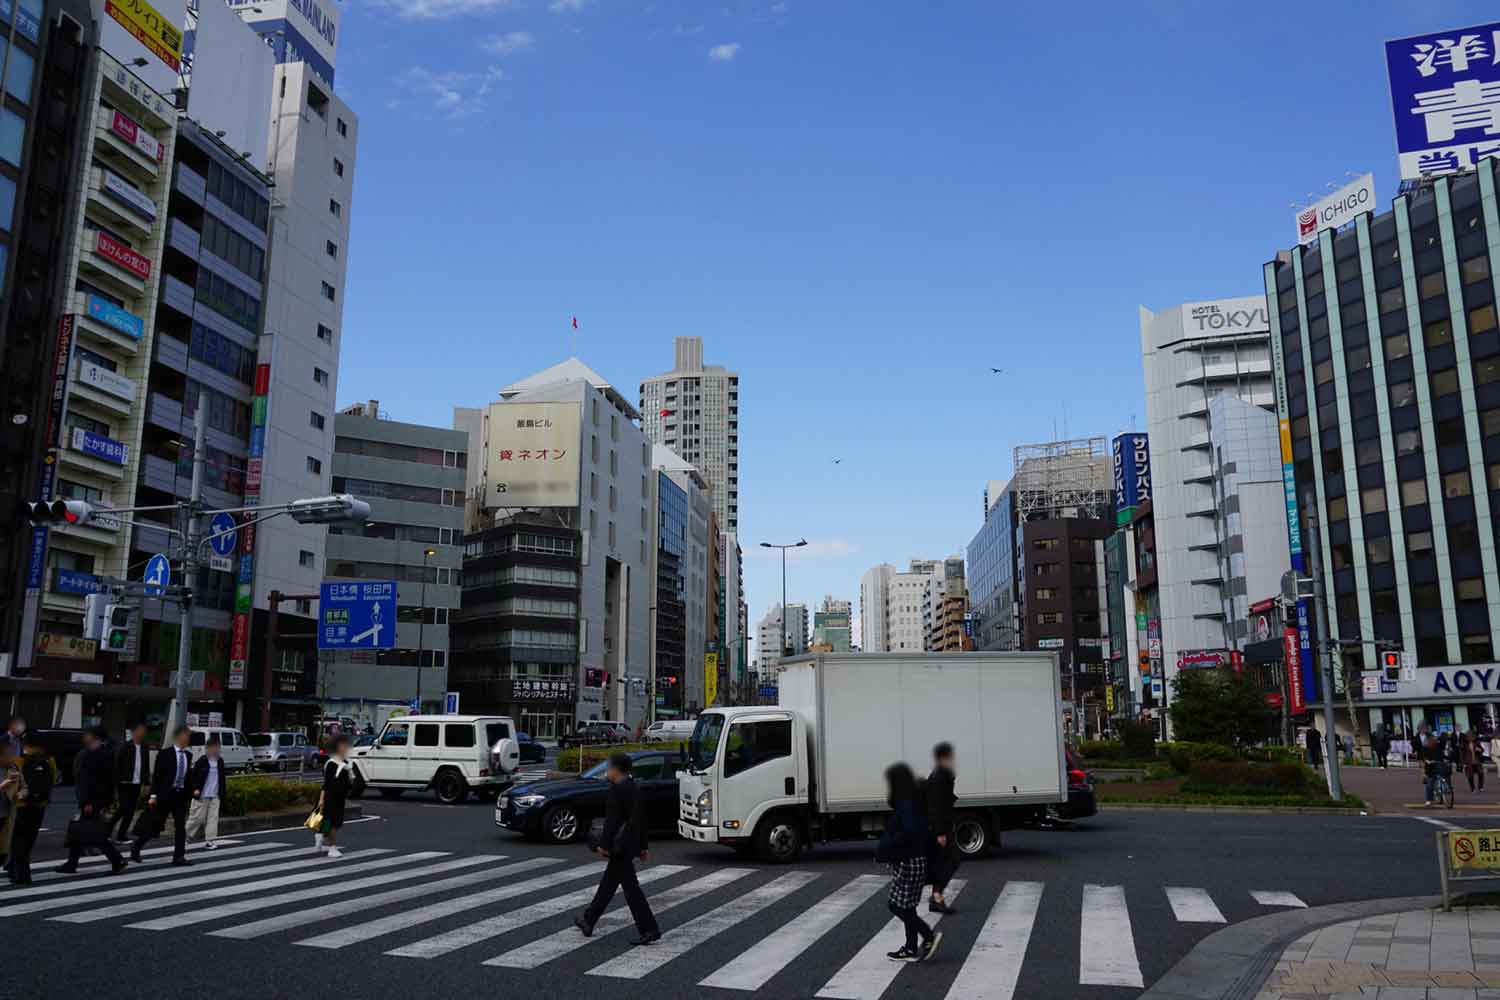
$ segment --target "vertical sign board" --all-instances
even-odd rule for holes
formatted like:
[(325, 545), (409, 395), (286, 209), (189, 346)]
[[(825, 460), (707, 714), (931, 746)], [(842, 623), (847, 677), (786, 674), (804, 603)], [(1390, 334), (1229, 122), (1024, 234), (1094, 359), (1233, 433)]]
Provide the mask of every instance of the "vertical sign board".
[[(235, 604), (231, 627), (229, 671), (226, 686), (230, 690), (245, 689), (250, 642), (250, 628), (253, 609), (253, 579), (256, 530), (254, 525), (246, 524), (237, 531), (238, 563), (235, 568), (236, 576)], [(244, 507), (257, 508), (260, 502), (270, 364), (257, 364), (252, 399), (252, 423), (245, 481)], [(253, 510), (249, 510), (242, 516), (246, 521), (254, 519)]]
[(1130, 518), (1130, 511), (1151, 498), (1151, 482), (1149, 440), (1148, 435), (1141, 433), (1126, 433), (1114, 438), (1112, 447), (1114, 478), (1114, 508), (1117, 525), (1127, 523)]
[(1485, 157), (1500, 155), (1500, 22), (1388, 41), (1385, 47), (1401, 178), (1407, 180), (1471, 170)]
[(704, 660), (705, 690), (704, 707), (712, 706), (715, 702), (717, 697), (718, 667), (718, 654), (715, 652), (705, 653)]

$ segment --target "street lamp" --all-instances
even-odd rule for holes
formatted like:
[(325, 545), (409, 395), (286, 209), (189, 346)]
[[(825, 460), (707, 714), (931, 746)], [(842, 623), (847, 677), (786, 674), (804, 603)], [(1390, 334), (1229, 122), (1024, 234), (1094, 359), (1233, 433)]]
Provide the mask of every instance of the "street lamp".
[(808, 543), (804, 537), (795, 543), (781, 544), (766, 542), (760, 542), (761, 547), (780, 550), (782, 562), (782, 599), (780, 620), (781, 634), (777, 660), (778, 665), (786, 654), (786, 627), (787, 605), (786, 570), (786, 551), (791, 548), (805, 547)]
[(426, 591), (428, 560), (436, 554), (436, 549), (426, 548), (423, 554), (423, 568), (421, 580), (421, 587), (419, 623), (419, 641), (417, 653), (416, 676), (416, 712), (421, 712), (421, 663), (425, 625), (426, 607), (425, 595)]

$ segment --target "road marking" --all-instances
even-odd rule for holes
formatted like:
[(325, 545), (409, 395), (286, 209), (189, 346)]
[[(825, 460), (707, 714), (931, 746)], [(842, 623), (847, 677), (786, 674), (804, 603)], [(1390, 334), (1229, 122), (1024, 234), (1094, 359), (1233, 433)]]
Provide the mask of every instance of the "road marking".
[(1008, 882), (990, 912), (973, 947), (946, 995), (947, 1000), (1012, 1000), (1033, 929), (1044, 887), (1042, 882)]
[[(475, 872), (379, 893), (358, 900), (360, 908), (369, 909), (389, 903), (406, 903), (426, 895), (471, 885), (560, 863), (560, 858), (532, 858), (492, 870)], [(305, 925), (349, 916), (350, 906), (346, 901), (283, 914), (210, 932), (208, 936), (247, 940)]]
[[(310, 832), (301, 824), (291, 826), (253, 831), (239, 832), (234, 835), (238, 839), (255, 836), (282, 834), (293, 832), (305, 834)], [(382, 820), (382, 816), (366, 814), (358, 818), (346, 820), (340, 829), (363, 823)]]
[[(431, 959), (508, 932), (515, 929), (587, 904), (595, 894), (595, 889), (587, 888), (539, 902), (512, 912), (502, 914), (385, 952), (388, 955), (408, 958)], [(687, 870), (687, 866), (669, 865), (655, 865), (641, 872), (637, 878), (640, 883), (649, 883)]]
[[(445, 852), (427, 852), (417, 855), (390, 857), (377, 861), (362, 860), (378, 854), (390, 854), (389, 850), (350, 851), (345, 857), (362, 859), (358, 864), (318, 858), (277, 868), (265, 868), (254, 875), (271, 874), (275, 876), (226, 886), (220, 885), (188, 892), (132, 900), (102, 907), (94, 905), (96, 898), (89, 900), (87, 909), (51, 918), (55, 922), (88, 923), (162, 907), (242, 895), (266, 889), (278, 888), (284, 885), (342, 877), (344, 874), (391, 867), (405, 862), (443, 856)], [(321, 868), (315, 871), (296, 871), (291, 874), (280, 874), (292, 869)], [(186, 883), (179, 883), (164, 887), (171, 891)], [(211, 875), (208, 880), (218, 881)]]
[[(892, 917), (849, 962), (844, 965), (823, 987), (815, 996), (835, 1000), (879, 1000), (904, 967), (904, 963), (894, 963), (886, 955), (903, 937), (903, 925), (899, 918)], [(947, 886), (946, 897), (950, 903), (958, 899), (966, 880), (955, 879)], [(942, 919), (942, 914), (931, 915), (931, 926), (936, 926)], [(929, 885), (924, 892), (924, 899), (930, 892)]]
[(1223, 923), (1227, 921), (1206, 890), (1200, 888), (1176, 887), (1165, 887), (1166, 894), (1175, 916), (1179, 922), (1196, 922)]
[[(322, 899), (326, 897), (389, 884), (394, 879), (408, 879), (457, 870), (501, 859), (497, 854), (461, 858), (393, 873), (388, 872), (366, 878), (344, 881), (332, 886), (324, 885), (248, 900), (213, 905), (195, 910), (180, 912), (128, 925), (132, 929), (149, 930), (166, 930), (189, 926), (198, 926), (248, 912), (311, 899)], [(341, 874), (348, 875), (355, 868), (345, 868)], [(362, 898), (360, 905), (366, 905)]]
[(1411, 816), (1409, 818), (1448, 830), (1461, 829), (1457, 825), (1449, 822), (1431, 817), (1423, 816)]
[[(595, 925), (593, 937), (584, 938), (573, 926), (486, 960), (483, 965), (515, 968), (533, 969), (614, 933), (635, 926), (628, 907), (620, 906), (604, 914)], [(755, 873), (755, 869), (729, 869), (716, 870), (699, 879), (669, 889), (648, 898), (653, 912), (659, 915), (689, 902), (739, 879)]]
[[(37, 883), (66, 880), (76, 884), (86, 878), (90, 879), (104, 876), (107, 871), (103, 864), (109, 859), (102, 856), (81, 860), (79, 872), (74, 874), (59, 873), (54, 870), (34, 875), (33, 880)], [(278, 847), (283, 848), (293, 846), (283, 842), (266, 842), (260, 844), (225, 847), (212, 852), (192, 852), (196, 867), (198, 862), (216, 861), (223, 857), (269, 850)], [(165, 861), (174, 848), (169, 846), (142, 851), (143, 856), (153, 856), (152, 861)], [(3, 894), (14, 893), (34, 894), (38, 892), (37, 888), (18, 887), (9, 889)], [(144, 871), (144, 863), (132, 863), (131, 870), (137, 872)], [(160, 874), (166, 865), (152, 867), (153, 872)], [(126, 876), (110, 876), (109, 880), (116, 883)]]
[(589, 975), (639, 979), (756, 913), (816, 880), (820, 874), (810, 871), (792, 871), (749, 893), (728, 902), (664, 934), (656, 944), (648, 948), (637, 948), (588, 971)]
[[(256, 872), (255, 865), (268, 865), (280, 860), (307, 856), (302, 849), (214, 862), (197, 862), (190, 868), (153, 868), (132, 873), (36, 888), (18, 895), (23, 901), (0, 908), (0, 917), (65, 907), (92, 900), (123, 897), (141, 892), (153, 892)], [(152, 879), (152, 885), (115, 888), (121, 884), (140, 882)], [(247, 866), (231, 872), (220, 871), (235, 866)], [(214, 875), (205, 875), (205, 871), (214, 871)]]
[(1261, 905), (1270, 906), (1301, 908), (1306, 908), (1307, 904), (1294, 894), (1290, 892), (1274, 891), (1251, 891), (1252, 898)]
[(1084, 888), (1080, 934), (1080, 984), (1143, 988), (1144, 984), (1137, 959), (1130, 920), (1123, 887), (1086, 884)]
[(568, 881), (597, 876), (605, 866), (600, 862), (549, 873), (533, 879), (446, 900), (413, 910), (401, 912), (363, 923), (350, 925), (328, 933), (295, 942), (298, 946), (328, 949), (337, 949), (387, 934), (409, 931), (412, 927), (514, 897), (546, 889)]

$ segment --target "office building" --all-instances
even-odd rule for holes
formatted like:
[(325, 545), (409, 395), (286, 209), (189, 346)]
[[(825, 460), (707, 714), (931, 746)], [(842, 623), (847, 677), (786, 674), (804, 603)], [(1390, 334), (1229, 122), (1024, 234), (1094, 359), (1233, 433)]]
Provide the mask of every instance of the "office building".
[(447, 687), (451, 615), (459, 609), (464, 513), (462, 505), (470, 442), (464, 432), (391, 420), (374, 400), (345, 408), (334, 417), (333, 491), (357, 495), (371, 505), (371, 520), (363, 525), (330, 527), (324, 575), (329, 580), (397, 580), (397, 618), (394, 648), (365, 652), (323, 652), (312, 696), (323, 713), (377, 726), (390, 709), (416, 700), (427, 709), (440, 706)]
[[(1264, 269), (1276, 373), (1276, 402), (1295, 508), (1289, 511), (1289, 546), (1294, 564), (1320, 573), (1329, 637), (1340, 644), (1342, 664), (1350, 679), (1361, 732), (1376, 723), (1466, 729), (1494, 713), (1495, 685), (1487, 681), (1500, 641), (1500, 577), (1497, 573), (1495, 511), (1500, 479), (1500, 336), (1495, 299), (1500, 273), (1496, 159), (1485, 159), (1471, 173), (1434, 179), (1405, 187), (1385, 213), (1361, 215), (1345, 230), (1319, 232), (1316, 242), (1279, 253)], [(1313, 657), (1303, 655), (1298, 666), (1308, 704), (1321, 700)], [(1397, 646), (1415, 661), (1387, 676), (1379, 655)]]
[(736, 704), (753, 689), (755, 681), (749, 660), (748, 609), (744, 600), (743, 555), (736, 532), (725, 531), (721, 535), (723, 598), (718, 610), (723, 634), (720, 650), (720, 692), (721, 704)]
[(932, 575), (928, 580), (922, 597), (922, 620), (925, 633), (925, 649), (929, 651), (959, 651), (962, 647), (964, 615), (969, 607), (964, 576), (964, 562), (962, 557), (956, 556), (944, 560), (942, 573)]
[(895, 574), (895, 567), (886, 562), (872, 568), (861, 577), (860, 589), (861, 649), (867, 652), (887, 652), (890, 630), (888, 597), (892, 578)]
[(805, 604), (787, 603), (785, 611), (785, 631), (782, 630), (783, 610), (781, 605), (775, 605), (760, 621), (757, 628), (756, 649), (756, 663), (762, 684), (774, 683), (770, 678), (779, 672), (781, 662), (785, 657), (779, 648), (784, 637), (787, 656), (798, 656), (806, 652), (809, 644), (809, 614)]
[(984, 499), (986, 510), (983, 523), (966, 548), (966, 574), (971, 600), (973, 637), (976, 648), (983, 650), (1020, 649), (1019, 613), (1020, 601), (1016, 585), (1017, 546), (1018, 542), (1014, 502), (1008, 483), (992, 482), (985, 492)]
[(821, 652), (850, 652), (852, 647), (852, 611), (850, 602), (827, 595), (823, 600), (821, 607), (813, 616), (813, 633), (809, 649)]
[(676, 337), (673, 370), (640, 383), (641, 426), (650, 442), (669, 448), (700, 471), (713, 491), (714, 510), (723, 531), (738, 533), (739, 463), (739, 377), (721, 365), (704, 365), (702, 337)]
[(469, 439), (462, 612), (452, 631), (451, 685), (468, 709), (530, 717), (533, 735), (553, 736), (589, 719), (613, 719), (633, 726), (649, 716), (650, 610), (654, 602), (651, 446), (638, 426), (636, 409), (604, 378), (574, 357), (504, 388), (498, 401), (478, 410), (458, 408), (454, 423)]
[(950, 573), (961, 580), (963, 573), (962, 557), (955, 556), (940, 560), (912, 559), (906, 571), (898, 571), (889, 564), (881, 564), (866, 572), (861, 581), (862, 650), (869, 652), (908, 652), (925, 650), (928, 646), (929, 626), (933, 617), (929, 588), (937, 587), (939, 609), (942, 602), (941, 591)]
[(652, 577), (656, 587), (653, 615), (653, 689), (656, 695), (656, 717), (677, 717), (693, 714), (704, 706), (704, 677), (701, 660), (706, 647), (711, 604), (709, 564), (712, 506), (709, 488), (698, 470), (665, 447), (653, 446), (652, 461), (656, 474), (653, 491), (655, 535)]

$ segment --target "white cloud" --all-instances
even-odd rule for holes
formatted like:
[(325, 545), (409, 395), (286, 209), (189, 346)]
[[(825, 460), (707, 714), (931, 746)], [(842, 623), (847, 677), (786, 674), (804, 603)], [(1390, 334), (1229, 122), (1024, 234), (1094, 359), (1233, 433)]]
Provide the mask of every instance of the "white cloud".
[(708, 51), (709, 58), (714, 61), (727, 62), (735, 59), (741, 47), (740, 43), (732, 42), (714, 46)]
[(400, 18), (407, 20), (440, 20), (495, 11), (513, 6), (515, 0), (399, 0), (374, 0), (376, 5), (393, 9)]
[(501, 56), (509, 55), (532, 46), (535, 40), (533, 35), (529, 32), (523, 31), (513, 31), (490, 36), (482, 44), (482, 48), (488, 51)]
[(554, 0), (549, 5), (549, 9), (554, 13), (574, 12), (579, 11), (585, 6), (586, 0)]
[(770, 8), (771, 13), (775, 15), (783, 15), (787, 13), (790, 6), (783, 0), (783, 2), (774, 2)]
[(435, 72), (424, 67), (411, 67), (398, 77), (398, 83), (413, 97), (431, 101), (433, 108), (450, 119), (461, 119), (485, 112), (488, 106), (488, 97), (496, 84), (504, 78), (504, 73), (498, 66), (477, 72)]

